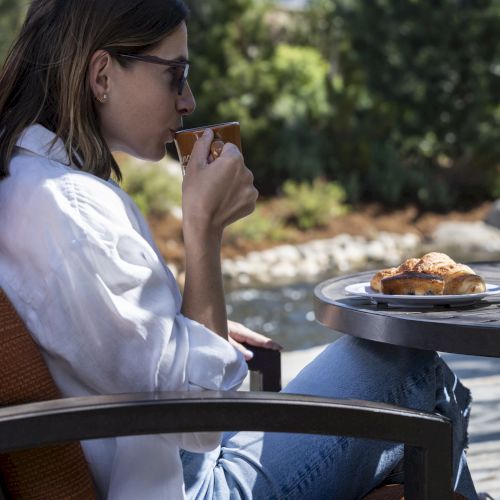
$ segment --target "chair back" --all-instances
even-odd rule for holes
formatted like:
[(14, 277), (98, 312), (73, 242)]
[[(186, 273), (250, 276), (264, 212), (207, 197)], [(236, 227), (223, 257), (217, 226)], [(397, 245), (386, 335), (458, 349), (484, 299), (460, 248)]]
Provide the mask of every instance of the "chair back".
[[(79, 443), (65, 444), (0, 454), (0, 467), (1, 483), (7, 497), (29, 499), (96, 499), (96, 494), (89, 468)], [(23, 322), (2, 290), (0, 288), (0, 407), (60, 398), (61, 396), (35, 343)]]

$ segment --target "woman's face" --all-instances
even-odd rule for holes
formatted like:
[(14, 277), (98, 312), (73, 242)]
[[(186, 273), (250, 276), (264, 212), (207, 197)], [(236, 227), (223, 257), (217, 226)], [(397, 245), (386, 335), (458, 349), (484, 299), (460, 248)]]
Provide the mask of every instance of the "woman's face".
[[(195, 100), (188, 83), (184, 85), (182, 95), (178, 95), (178, 87), (175, 76), (177, 72), (174, 68), (142, 61), (132, 61), (128, 68), (124, 68), (106, 53), (101, 51), (94, 54), (90, 72), (92, 85), (96, 97), (108, 96), (105, 103), (97, 103), (102, 132), (107, 143), (112, 151), (122, 151), (142, 159), (157, 161), (165, 156), (165, 144), (173, 141), (174, 132), (182, 126), (182, 117), (193, 112), (195, 108)], [(188, 55), (186, 23), (182, 23), (177, 30), (166, 38), (153, 50), (146, 54), (169, 60), (187, 60)]]

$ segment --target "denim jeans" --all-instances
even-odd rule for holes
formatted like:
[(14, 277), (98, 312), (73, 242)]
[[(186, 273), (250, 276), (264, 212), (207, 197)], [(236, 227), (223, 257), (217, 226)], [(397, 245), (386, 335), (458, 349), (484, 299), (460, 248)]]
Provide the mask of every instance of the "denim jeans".
[[(403, 456), (403, 445), (397, 443), (340, 437), (279, 433), (233, 432), (223, 434), (222, 445), (211, 453), (197, 454), (181, 451), (187, 499), (253, 499), (257, 500), (286, 499), (330, 499), (347, 500), (361, 498), (391, 475), (395, 478)], [(467, 465), (464, 451), (467, 445), (467, 429), (470, 406), (470, 393), (435, 352), (398, 347), (344, 336), (326, 349), (308, 365), (284, 388), (283, 392), (338, 398), (361, 399), (387, 403), (428, 412), (437, 412), (450, 418), (453, 422), (454, 466), (454, 489), (471, 500), (477, 498)]]

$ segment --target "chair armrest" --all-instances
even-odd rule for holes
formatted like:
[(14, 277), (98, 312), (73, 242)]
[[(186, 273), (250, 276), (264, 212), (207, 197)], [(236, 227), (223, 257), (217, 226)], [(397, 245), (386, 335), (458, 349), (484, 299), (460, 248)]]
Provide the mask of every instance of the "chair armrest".
[(254, 353), (254, 357), (247, 362), (250, 373), (250, 390), (255, 391), (266, 391), (277, 392), (281, 390), (281, 352), (259, 347), (252, 346), (244, 343), (243, 346)]
[(168, 392), (151, 394), (130, 394), (71, 398), (0, 408), (0, 452), (36, 447), (59, 442), (129, 435), (188, 432), (205, 432), (237, 430), (337, 435), (401, 442), (405, 444), (405, 491), (407, 500), (452, 499), (452, 430), (450, 422), (442, 416), (404, 409), (390, 405), (351, 400), (342, 400), (278, 393), (213, 392), (189, 393)]

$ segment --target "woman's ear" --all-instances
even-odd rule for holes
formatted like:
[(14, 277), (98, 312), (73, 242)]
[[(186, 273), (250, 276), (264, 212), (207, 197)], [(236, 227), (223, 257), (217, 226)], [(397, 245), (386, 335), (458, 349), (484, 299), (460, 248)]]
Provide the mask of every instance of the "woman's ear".
[(104, 50), (98, 50), (92, 55), (89, 66), (89, 79), (91, 88), (96, 99), (101, 103), (105, 102), (108, 98), (110, 90), (110, 75), (112, 67), (112, 60), (110, 54)]

